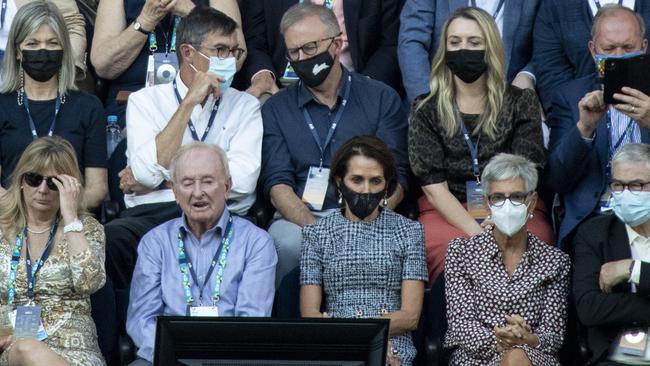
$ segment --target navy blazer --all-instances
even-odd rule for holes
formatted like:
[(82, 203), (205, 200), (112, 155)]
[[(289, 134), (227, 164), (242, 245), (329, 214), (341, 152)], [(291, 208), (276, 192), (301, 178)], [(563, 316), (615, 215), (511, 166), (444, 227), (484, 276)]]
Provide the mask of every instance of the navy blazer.
[[(469, 0), (406, 0), (400, 19), (400, 27), (397, 51), (403, 79), (408, 98), (411, 102), (418, 96), (429, 92), (429, 77), (431, 69), (431, 61), (437, 49), (444, 23), (453, 13), (458, 8), (468, 6)], [(536, 74), (531, 62), (532, 48), (532, 33), (539, 0), (505, 0), (502, 36), (505, 48), (505, 63), (507, 67), (507, 78), (509, 82), (521, 71), (527, 71)]]
[[(403, 0), (344, 0), (343, 7), (350, 54), (356, 72), (384, 82), (399, 92), (402, 88), (396, 52), (397, 36), (399, 28), (399, 13)], [(280, 22), (287, 9), (298, 3), (298, 0), (244, 0), (241, 8), (243, 28), (248, 50), (246, 61), (242, 69), (244, 88), (248, 86), (253, 75), (259, 71), (266, 69), (274, 72), (278, 80), (283, 74), (287, 64), (285, 43), (280, 31)]]
[[(598, 124), (593, 142), (587, 142), (582, 138), (576, 125), (579, 119), (578, 103), (588, 92), (599, 89), (599, 84), (595, 82), (596, 73), (572, 81), (563, 87), (556, 95), (552, 105), (552, 111), (546, 122), (550, 129), (549, 154), (546, 183), (551, 190), (561, 195), (565, 208), (565, 215), (560, 225), (558, 242), (563, 246), (563, 239), (576, 228), (578, 224), (599, 210), (599, 204), (600, 198), (607, 184), (607, 172), (609, 160), (609, 132), (606, 126), (605, 116)], [(641, 128), (642, 143), (650, 143), (649, 130)]]
[[(588, 43), (591, 38), (591, 29), (593, 21), (593, 17), (587, 0), (544, 0), (540, 6), (534, 30), (534, 49), (532, 60), (536, 72), (538, 93), (545, 109), (548, 111), (552, 104), (554, 95), (565, 83), (595, 72), (595, 64), (588, 48)], [(646, 34), (650, 34), (650, 1), (644, 0), (635, 0), (635, 11), (644, 18), (646, 25)]]
[(600, 215), (580, 225), (573, 241), (575, 252), (573, 279), (573, 293), (580, 322), (587, 327), (588, 334), (587, 339), (592, 354), (589, 364), (594, 364), (607, 358), (612, 342), (617, 340), (620, 331), (626, 328), (650, 326), (650, 297), (650, 263), (642, 262), (639, 283), (636, 294), (631, 292), (631, 285), (626, 281), (614, 286), (611, 293), (603, 293), (599, 286), (599, 277), (602, 265), (609, 262), (632, 258), (626, 226), (614, 215)]

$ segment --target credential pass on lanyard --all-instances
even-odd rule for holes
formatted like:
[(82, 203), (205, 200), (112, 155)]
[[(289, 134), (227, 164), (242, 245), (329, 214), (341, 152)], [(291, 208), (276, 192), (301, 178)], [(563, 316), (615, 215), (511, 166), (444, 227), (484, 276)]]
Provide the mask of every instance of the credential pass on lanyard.
[(305, 106), (302, 107), (302, 111), (306, 122), (315, 141), (320, 151), (320, 168), (322, 168), (326, 149), (331, 141), (338, 124), (340, 121), (348, 100), (351, 86), (351, 77), (349, 74), (343, 87), (345, 88), (342, 102), (332, 122), (323, 145), (321, 143), (321, 139), (317, 132), (310, 114)]
[[(29, 127), (34, 141), (39, 137), (36, 130), (36, 126), (31, 114), (29, 106), (29, 102), (27, 97), (22, 90), (22, 96), (23, 104), (26, 110), (28, 118), (29, 123)], [(47, 136), (52, 137), (55, 128), (57, 116), (60, 110), (62, 102), (60, 97), (56, 97), (55, 111), (54, 116), (49, 128)]]
[[(496, 19), (504, 4), (505, 0), (499, 0), (498, 4), (496, 9), (492, 15), (493, 19), (497, 20)], [(476, 2), (476, 0), (471, 0), (471, 4), (473, 7), (477, 7)]]
[[(51, 253), (53, 240), (58, 225), (58, 221), (52, 224), (45, 249), (40, 258), (35, 261), (35, 266), (32, 266), (28, 245), (26, 245), (26, 256), (25, 260), (26, 264), (27, 280), (28, 284), (27, 295), (30, 301), (33, 300), (37, 273), (38, 273)], [(8, 286), (8, 305), (12, 305), (15, 298), (15, 288), (17, 268), (20, 260), (22, 247), (24, 242), (26, 243), (27, 233), (27, 226), (16, 236), (15, 244), (11, 259)]]
[[(191, 119), (188, 122), (188, 127), (190, 130), (192, 137), (195, 141), (199, 141), (204, 142), (209, 132), (213, 125), (218, 109), (219, 109), (220, 99), (215, 101), (208, 123), (200, 140), (196, 130), (196, 129)], [(173, 86), (176, 98), (180, 106), (182, 100), (178, 91), (177, 86), (176, 79), (173, 80)]]
[(211, 277), (213, 271), (217, 266), (217, 271), (215, 281), (215, 287), (211, 296), (214, 303), (219, 301), (221, 294), (221, 287), (223, 279), (224, 268), (225, 268), (230, 245), (234, 236), (233, 221), (232, 216), (229, 216), (228, 223), (224, 231), (221, 242), (218, 249), (213, 258), (205, 278), (202, 284), (199, 282), (184, 245), (184, 241), (186, 234), (185, 229), (181, 227), (178, 234), (178, 242), (177, 246), (180, 270), (182, 274), (184, 292), (186, 299), (188, 316), (190, 307), (194, 301), (191, 290), (190, 275), (192, 280), (199, 288), (199, 300), (201, 303), (204, 290)]
[(478, 158), (478, 149), (480, 141), (480, 134), (479, 134), (476, 145), (474, 145), (469, 134), (467, 129), (464, 123), (461, 124), (463, 135), (471, 155), (473, 173), (478, 183), (480, 184), (480, 168)]

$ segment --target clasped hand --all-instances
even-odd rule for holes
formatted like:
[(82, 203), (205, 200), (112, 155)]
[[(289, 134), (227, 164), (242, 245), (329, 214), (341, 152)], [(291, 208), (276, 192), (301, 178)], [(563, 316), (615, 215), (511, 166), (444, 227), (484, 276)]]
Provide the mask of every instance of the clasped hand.
[(506, 316), (506, 325), (501, 327), (495, 326), (493, 330), (496, 338), (496, 347), (498, 352), (503, 352), (508, 350), (517, 345), (528, 345), (534, 347), (539, 345), (539, 339), (533, 332), (531, 327), (527, 323), (520, 315), (514, 315), (510, 316)]

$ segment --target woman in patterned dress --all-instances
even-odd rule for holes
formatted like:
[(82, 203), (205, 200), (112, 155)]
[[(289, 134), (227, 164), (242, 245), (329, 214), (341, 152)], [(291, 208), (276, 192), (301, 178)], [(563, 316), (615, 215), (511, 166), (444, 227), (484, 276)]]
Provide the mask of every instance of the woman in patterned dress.
[[(19, 160), (7, 193), (0, 197), (0, 305), (8, 305), (12, 307), (35, 305), (41, 307), (41, 320), (47, 338), (16, 340), (12, 337), (0, 338), (0, 365), (105, 365), (98, 346), (96, 330), (91, 315), (89, 295), (103, 286), (105, 280), (104, 259), (104, 234), (102, 226), (85, 212), (80, 173), (72, 144), (61, 138), (55, 136), (37, 139), (29, 145)], [(32, 267), (33, 281), (29, 282), (27, 267)], [(33, 291), (28, 291), (28, 283), (34, 284)]]
[(445, 285), (447, 304), (448, 329), (444, 346), (453, 349), (450, 365), (499, 365), (534, 366), (560, 365), (556, 354), (562, 345), (566, 323), (570, 265), (569, 256), (558, 249), (546, 244), (526, 229), (525, 224), (532, 216), (536, 201), (537, 170), (535, 164), (520, 156), (502, 153), (491, 159), (483, 171), (482, 180), (485, 185), (485, 199), (489, 206), (490, 216), (494, 226), (470, 238), (459, 238), (450, 242), (445, 265)]
[[(411, 365), (416, 353), (410, 333), (417, 326), (421, 310), (425, 282), (427, 278), (422, 226), (386, 208), (386, 197), (391, 196), (397, 184), (397, 173), (395, 159), (384, 143), (375, 137), (365, 136), (351, 139), (341, 147), (334, 157), (330, 174), (330, 184), (337, 188), (341, 197), (342, 209), (327, 216), (316, 223), (304, 227), (302, 245), (300, 306), (302, 317), (373, 318), (390, 318), (390, 341), (388, 360), (391, 364)], [(324, 294), (326, 301), (322, 304)]]

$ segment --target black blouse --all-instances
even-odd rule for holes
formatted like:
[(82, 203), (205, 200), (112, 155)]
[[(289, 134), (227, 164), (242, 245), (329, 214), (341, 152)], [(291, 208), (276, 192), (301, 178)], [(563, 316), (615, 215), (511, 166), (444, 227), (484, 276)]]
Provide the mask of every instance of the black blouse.
[[(94, 167), (105, 168), (107, 164), (105, 117), (103, 108), (100, 101), (96, 97), (83, 92), (75, 91), (68, 93), (58, 113), (53, 134), (64, 138), (71, 143), (76, 153), (82, 175), (85, 167)], [(1, 174), (0, 178), (3, 186), (7, 187), (10, 182), (8, 180), (24, 150), (33, 140), (32, 134), (29, 127), (28, 116), (24, 105), (17, 105), (17, 92), (6, 94), (0, 94), (0, 154)], [(29, 100), (29, 106), (36, 128), (38, 137), (47, 136), (54, 114), (56, 100), (42, 101), (35, 101)]]
[[(411, 168), (422, 186), (438, 183), (447, 182), (451, 193), (461, 202), (466, 201), (465, 186), (466, 181), (474, 180), (470, 151), (461, 131), (449, 139), (436, 114), (436, 101), (432, 98), (418, 110), (413, 108), (411, 114), (408, 141)], [(543, 141), (540, 106), (535, 94), (530, 90), (523, 90), (513, 86), (508, 86), (505, 93), (502, 109), (497, 118), (497, 132), (494, 141), (481, 132), (478, 150), (478, 158), (481, 172), (493, 156), (502, 152), (522, 155), (537, 164), (540, 169), (544, 166), (546, 159)], [(478, 115), (461, 114), (470, 134), (478, 120)], [(479, 136), (471, 135), (472, 140), (475, 145)], [(415, 105), (424, 97), (422, 96), (415, 101)]]

